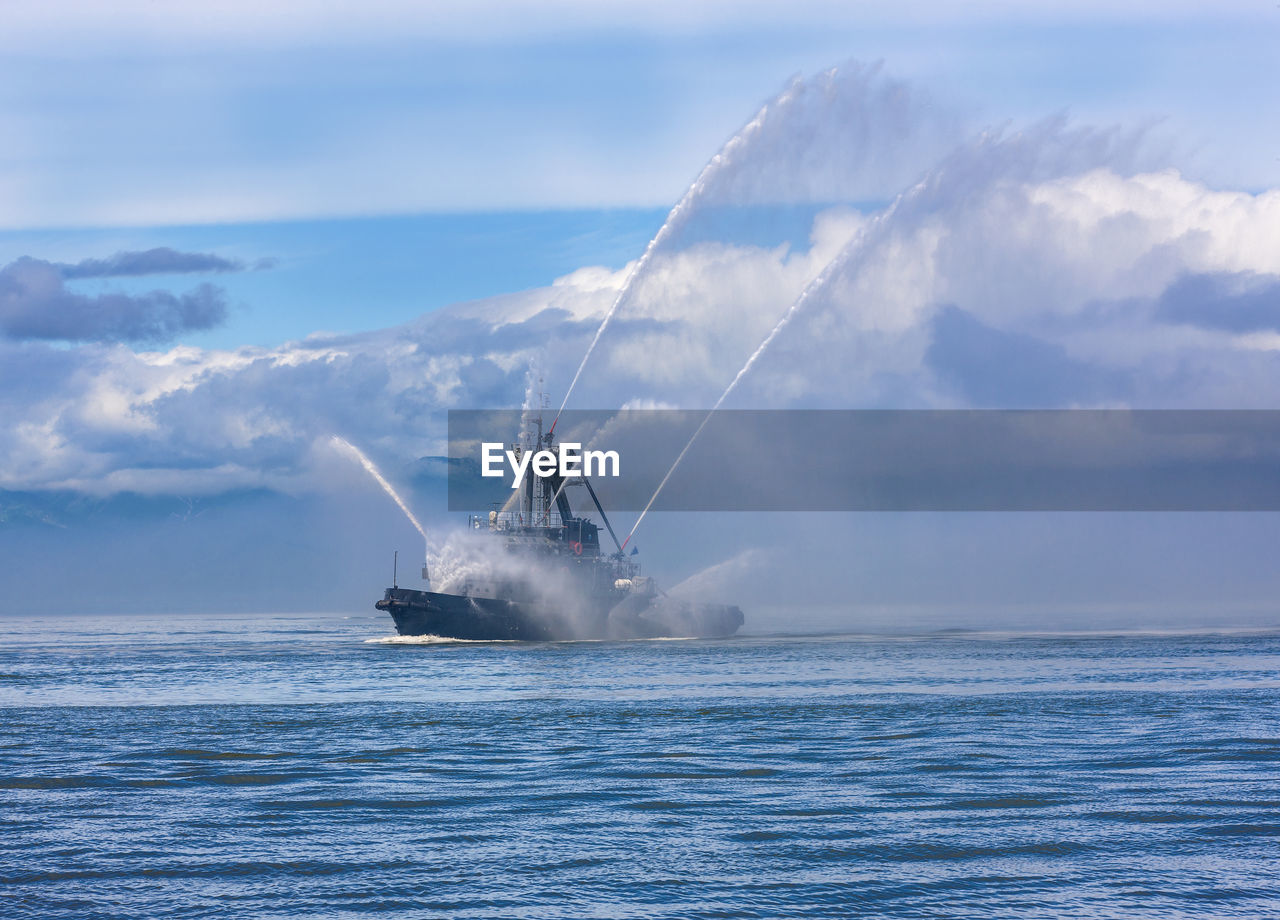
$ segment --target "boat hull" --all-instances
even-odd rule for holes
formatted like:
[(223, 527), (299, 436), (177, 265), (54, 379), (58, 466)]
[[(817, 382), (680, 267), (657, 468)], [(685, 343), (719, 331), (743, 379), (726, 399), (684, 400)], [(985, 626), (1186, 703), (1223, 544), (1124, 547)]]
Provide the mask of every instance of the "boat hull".
[(561, 641), (565, 640), (673, 637), (706, 638), (732, 636), (743, 623), (743, 615), (737, 606), (687, 603), (663, 598), (604, 596), (571, 615), (499, 599), (440, 593), (392, 587), (375, 606), (391, 615), (398, 633), (405, 636), (429, 635), (470, 640)]

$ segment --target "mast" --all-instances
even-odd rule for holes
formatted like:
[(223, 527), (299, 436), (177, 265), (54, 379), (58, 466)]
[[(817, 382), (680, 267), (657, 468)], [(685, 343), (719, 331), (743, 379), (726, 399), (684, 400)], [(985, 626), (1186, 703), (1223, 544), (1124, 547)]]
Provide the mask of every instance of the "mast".
[(622, 545), (619, 543), (611, 524), (594, 490), (585, 475), (580, 478), (586, 486), (589, 493), (607, 529), (617, 548), (618, 555), (622, 556)]

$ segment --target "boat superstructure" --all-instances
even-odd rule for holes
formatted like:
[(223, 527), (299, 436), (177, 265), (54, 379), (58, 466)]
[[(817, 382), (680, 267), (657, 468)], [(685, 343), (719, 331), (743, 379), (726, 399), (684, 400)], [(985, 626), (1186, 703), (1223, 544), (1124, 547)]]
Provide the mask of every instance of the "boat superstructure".
[[(505, 506), (468, 517), (468, 529), (489, 542), (489, 560), (439, 592), (391, 586), (375, 607), (391, 614), (400, 635), (428, 635), (464, 639), (560, 640), (573, 639), (728, 636), (737, 631), (744, 619), (737, 606), (683, 602), (662, 593), (631, 556), (625, 554), (592, 485), (586, 476), (563, 478), (556, 472), (538, 476), (530, 465)], [(526, 416), (526, 430), (511, 448), (518, 458), (522, 452), (544, 450), (560, 455), (553, 432), (544, 432), (541, 411)], [(600, 525), (573, 511), (567, 492), (585, 490), (611, 539), (612, 551), (600, 545)]]

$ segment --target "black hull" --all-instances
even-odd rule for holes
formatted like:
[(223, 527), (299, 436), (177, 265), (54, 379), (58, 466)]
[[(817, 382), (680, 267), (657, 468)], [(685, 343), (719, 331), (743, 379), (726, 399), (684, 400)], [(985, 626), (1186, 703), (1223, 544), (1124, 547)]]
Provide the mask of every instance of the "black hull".
[(743, 614), (736, 606), (685, 603), (662, 598), (625, 597), (620, 602), (616, 596), (601, 598), (587, 610), (572, 617), (551, 611), (535, 610), (511, 601), (390, 587), (375, 607), (391, 614), (398, 633), (405, 636), (429, 635), (468, 640), (564, 641), (569, 640), (676, 637), (699, 638), (725, 637), (734, 634), (743, 623)]

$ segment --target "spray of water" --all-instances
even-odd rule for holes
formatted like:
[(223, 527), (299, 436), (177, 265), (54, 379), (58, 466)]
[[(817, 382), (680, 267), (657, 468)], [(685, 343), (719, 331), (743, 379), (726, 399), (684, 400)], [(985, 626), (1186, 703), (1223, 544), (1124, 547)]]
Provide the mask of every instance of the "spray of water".
[(424, 539), (424, 560), (427, 552), (427, 535), (423, 527), (404, 501), (369, 458), (358, 448), (345, 439), (335, 435), (331, 439), (335, 445), (346, 452), (358, 462), (374, 479), (393, 500)]
[(695, 180), (672, 210), (629, 273), (597, 330), (570, 383), (550, 428), (552, 434), (583, 371), (609, 323), (620, 307), (630, 297), (638, 279), (642, 277), (654, 254), (673, 233), (686, 222), (695, 205), (705, 194), (718, 173), (734, 164), (745, 148), (764, 128), (768, 115), (774, 108), (787, 105), (801, 88), (799, 81), (794, 81), (784, 92), (761, 108), (754, 118), (741, 128), (704, 167)]
[[(812, 297), (827, 286), (835, 275), (868, 246), (869, 235), (862, 235), (850, 241), (805, 287), (778, 322), (748, 359), (729, 384), (677, 456), (639, 516), (622, 546), (626, 546), (676, 469), (713, 415), (724, 403), (745, 376), (783, 330)], [(889, 226), (898, 214), (936, 193), (940, 171), (936, 170), (902, 194), (878, 217), (877, 222), (881, 228)], [(760, 121), (766, 112), (762, 111), (755, 121)], [(785, 93), (778, 101), (788, 98)]]
[(834, 259), (808, 284), (738, 372), (696, 429), (677, 456), (639, 516), (622, 545), (624, 549), (676, 469), (714, 414), (720, 408), (753, 366), (809, 299), (826, 285), (832, 276), (847, 260), (854, 247), (847, 247)]
[(543, 558), (508, 551), (505, 541), (492, 539), (489, 533), (467, 530), (450, 533), (432, 557), (435, 589), (442, 593), (519, 599), (528, 613), (542, 621), (557, 633), (571, 635), (588, 630), (595, 614), (590, 600), (582, 591), (574, 574), (565, 568), (547, 565)]
[[(695, 207), (719, 181), (735, 179), (734, 169), (745, 164), (744, 155), (755, 145), (768, 147), (771, 116), (795, 105), (804, 110), (805, 84), (797, 78), (781, 94), (765, 105), (709, 161), (672, 211), (626, 278), (581, 361), (552, 424), (552, 431), (600, 338), (622, 303), (627, 300), (655, 253), (670, 235), (685, 223)], [(878, 66), (868, 71), (856, 68), (843, 76), (836, 67), (822, 75), (817, 96), (819, 111), (824, 113), (832, 101), (846, 97), (856, 111), (873, 105), (892, 114), (902, 115), (919, 107), (899, 83), (877, 84)], [(850, 258), (851, 248), (847, 247), (810, 282), (727, 387), (665, 475), (624, 542), (624, 548), (676, 468), (716, 410), (720, 408), (745, 375), (813, 294), (827, 284), (833, 273)], [(824, 120), (841, 132), (852, 124), (855, 130), (852, 138), (864, 152), (857, 163), (886, 149), (869, 144), (865, 132), (866, 116), (855, 118), (837, 117)], [(956, 125), (926, 120), (925, 127), (938, 128), (936, 142), (948, 143)], [(888, 162), (896, 164), (901, 160), (900, 137), (895, 135)], [(842, 76), (852, 79), (852, 92), (843, 92)], [(847, 141), (833, 145), (843, 151), (851, 146), (844, 134), (838, 134)], [(902, 204), (901, 196), (887, 213), (891, 213)], [(769, 175), (769, 183), (776, 184), (776, 176)], [(898, 117), (897, 122), (914, 120)]]
[(749, 548), (730, 558), (693, 574), (669, 589), (668, 595), (684, 600), (711, 602), (722, 599), (735, 592), (742, 594), (746, 582), (748, 592), (753, 574), (771, 569), (770, 554), (758, 548)]

